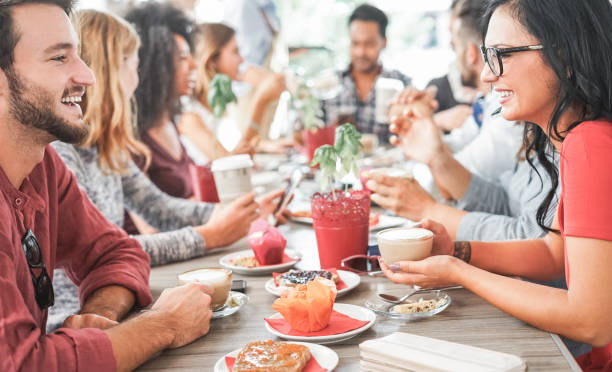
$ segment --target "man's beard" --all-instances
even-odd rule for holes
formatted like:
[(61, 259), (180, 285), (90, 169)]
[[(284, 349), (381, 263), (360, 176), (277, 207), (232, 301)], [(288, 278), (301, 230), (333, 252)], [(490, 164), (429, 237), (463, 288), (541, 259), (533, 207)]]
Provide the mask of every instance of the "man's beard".
[(467, 87), (476, 88), (477, 86), (477, 80), (479, 77), (477, 73), (473, 71), (469, 72), (463, 72), (459, 75), (461, 75), (461, 82), (463, 86)]
[[(25, 81), (15, 72), (12, 67), (4, 71), (7, 78), (10, 91), (9, 108), (9, 113), (13, 118), (24, 126), (38, 129), (46, 132), (54, 138), (63, 142), (70, 143), (79, 143), (84, 140), (89, 131), (88, 127), (84, 125), (72, 125), (65, 119), (59, 116), (54, 110), (54, 106), (55, 100), (50, 92), (44, 88)], [(62, 96), (67, 96), (70, 92), (66, 90)], [(74, 89), (81, 90), (84, 88), (79, 87)]]
[[(371, 73), (377, 70), (379, 66), (378, 64), (378, 60), (372, 60), (364, 58), (360, 58), (360, 66), (357, 71), (364, 74)], [(353, 62), (353, 66), (356, 67), (354, 63)]]

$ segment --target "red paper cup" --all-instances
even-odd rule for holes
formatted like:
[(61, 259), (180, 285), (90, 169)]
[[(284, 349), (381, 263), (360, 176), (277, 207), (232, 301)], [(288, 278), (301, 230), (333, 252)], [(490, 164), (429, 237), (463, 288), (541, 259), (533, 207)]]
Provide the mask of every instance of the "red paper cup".
[(368, 192), (362, 190), (345, 193), (336, 191), (337, 201), (329, 194), (314, 194), (311, 204), (314, 230), (316, 235), (321, 268), (325, 269), (335, 267), (340, 267), (342, 259), (353, 255), (366, 254), (368, 245), (369, 227), (370, 199)]
[(359, 254), (365, 254), (367, 250), (369, 227), (368, 223), (360, 225), (346, 226), (336, 228), (316, 227), (314, 228), (316, 236), (318, 248), (320, 264), (322, 269), (334, 267), (340, 267), (341, 262), (344, 258)]
[(307, 129), (302, 132), (306, 150), (306, 154), (308, 157), (308, 164), (313, 160), (314, 153), (317, 148), (326, 144), (333, 145), (335, 138), (335, 133), (336, 125), (326, 127), (317, 129), (316, 131), (312, 131)]

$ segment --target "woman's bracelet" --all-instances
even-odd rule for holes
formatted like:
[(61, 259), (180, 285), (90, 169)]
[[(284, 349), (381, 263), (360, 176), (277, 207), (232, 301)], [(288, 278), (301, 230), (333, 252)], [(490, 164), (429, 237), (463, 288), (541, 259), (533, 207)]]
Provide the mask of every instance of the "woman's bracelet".
[(462, 260), (467, 263), (469, 263), (471, 258), (471, 243), (468, 241), (455, 241), (454, 244), (454, 249), (453, 256)]

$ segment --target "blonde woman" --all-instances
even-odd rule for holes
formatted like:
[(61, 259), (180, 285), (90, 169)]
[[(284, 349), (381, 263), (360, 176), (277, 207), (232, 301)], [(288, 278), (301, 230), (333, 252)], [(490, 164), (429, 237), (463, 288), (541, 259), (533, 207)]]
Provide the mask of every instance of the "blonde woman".
[[(152, 265), (158, 265), (204, 255), (208, 250), (231, 243), (246, 235), (251, 222), (259, 216), (256, 203), (250, 203), (249, 196), (238, 200), (223, 210), (216, 209), (214, 204), (195, 202), (169, 196), (158, 189), (139, 169), (131, 160), (130, 152), (140, 155), (148, 159), (149, 153), (146, 147), (135, 139), (132, 97), (138, 83), (138, 50), (140, 43), (139, 37), (127, 22), (108, 13), (85, 9), (75, 14), (73, 20), (81, 41), (81, 56), (94, 72), (97, 80), (94, 86), (87, 88), (82, 105), (85, 121), (90, 125), (90, 133), (83, 143), (77, 146), (56, 142), (52, 145), (68, 166), (76, 175), (78, 181), (93, 202), (107, 218), (118, 226), (123, 226), (125, 210), (133, 211), (144, 218), (146, 222), (163, 232), (150, 235), (140, 235), (134, 236), (150, 256)], [(63, 273), (56, 272), (54, 283), (56, 291), (57, 304), (50, 313), (50, 328), (56, 327), (68, 314), (80, 310), (76, 289)]]
[[(193, 148), (208, 159), (229, 154), (216, 140), (213, 133), (216, 129), (213, 124), (215, 120), (207, 101), (207, 96), (211, 80), (218, 72), (227, 75), (234, 81), (240, 81), (244, 78), (239, 71), (239, 67), (244, 60), (240, 54), (234, 31), (231, 27), (218, 23), (199, 24), (195, 33), (195, 58), (197, 69), (197, 75), (196, 86), (192, 97), (182, 97), (183, 113), (178, 124), (181, 134), (185, 137), (189, 148)], [(248, 115), (249, 123), (237, 148), (234, 152), (243, 152), (248, 151), (249, 147), (265, 137), (265, 133), (261, 133), (261, 125), (269, 105), (278, 98), (285, 88), (283, 76), (258, 69), (258, 73), (251, 73), (248, 82), (255, 87)], [(267, 141), (261, 141), (260, 150), (274, 150), (274, 146)]]

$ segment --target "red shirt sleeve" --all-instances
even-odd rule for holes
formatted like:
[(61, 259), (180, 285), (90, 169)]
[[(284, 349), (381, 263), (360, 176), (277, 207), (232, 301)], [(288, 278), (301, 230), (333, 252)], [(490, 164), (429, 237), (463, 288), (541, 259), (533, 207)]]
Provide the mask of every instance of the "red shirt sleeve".
[(79, 287), (79, 296), (82, 304), (91, 293), (102, 287), (110, 285), (119, 285), (131, 290), (136, 296), (138, 306), (146, 306), (153, 302), (148, 283), (150, 271), (150, 258), (136, 240), (130, 238), (125, 232), (106, 219), (89, 200), (85, 193), (78, 185), (74, 174), (68, 170), (54, 150), (49, 145), (47, 149), (57, 171), (58, 189), (58, 216), (49, 216), (52, 221), (55, 217), (58, 222), (57, 266), (64, 268), (67, 274)]
[(563, 212), (564, 232), (566, 236), (582, 237), (606, 240), (612, 240), (612, 169), (612, 122), (604, 121), (595, 121), (591, 122), (585, 122), (570, 131), (563, 143), (561, 158), (563, 165), (562, 183), (564, 197), (563, 204)]
[[(0, 370), (9, 372), (18, 371), (82, 371), (95, 372), (116, 370), (116, 362), (110, 340), (104, 332), (98, 329), (82, 329), (78, 330), (62, 329), (55, 333), (43, 336), (41, 331), (23, 299), (22, 291), (16, 285), (17, 281), (14, 260), (5, 253), (0, 251), (0, 294)], [(2, 241), (10, 241), (7, 237), (2, 237)]]

